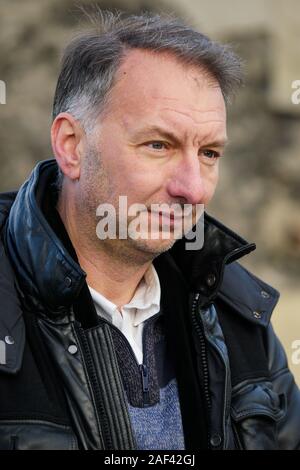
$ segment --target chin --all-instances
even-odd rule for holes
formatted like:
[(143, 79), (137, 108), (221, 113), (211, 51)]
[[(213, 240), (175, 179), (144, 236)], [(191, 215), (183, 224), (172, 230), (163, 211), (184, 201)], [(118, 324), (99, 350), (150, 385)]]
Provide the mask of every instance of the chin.
[(132, 244), (140, 251), (142, 251), (149, 254), (158, 255), (171, 249), (174, 244), (176, 241), (176, 239), (172, 238), (164, 240), (160, 239), (156, 240), (150, 240), (142, 239), (132, 240)]

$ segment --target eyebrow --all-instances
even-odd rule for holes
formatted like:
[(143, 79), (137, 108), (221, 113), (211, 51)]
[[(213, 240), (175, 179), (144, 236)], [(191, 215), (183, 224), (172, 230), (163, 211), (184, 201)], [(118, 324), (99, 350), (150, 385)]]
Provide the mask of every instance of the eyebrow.
[[(135, 138), (140, 138), (145, 137), (151, 133), (155, 133), (159, 134), (165, 138), (174, 142), (178, 144), (180, 144), (180, 140), (178, 138), (173, 132), (156, 125), (152, 125), (154, 126), (149, 126), (145, 128), (138, 131), (134, 134)], [(219, 140), (216, 140), (212, 142), (207, 143), (202, 147), (208, 147), (208, 146), (212, 147), (225, 148), (228, 143), (229, 143), (228, 139), (223, 139)]]
[(229, 140), (227, 139), (221, 139), (223, 140), (218, 140), (211, 142), (206, 143), (203, 147), (213, 147), (224, 148), (229, 144)]
[(154, 126), (149, 126), (145, 128), (138, 131), (134, 134), (136, 138), (141, 138), (149, 134), (154, 133), (160, 134), (162, 136), (177, 143), (181, 143), (180, 142), (176, 135), (171, 131), (169, 131), (159, 126), (153, 125)]

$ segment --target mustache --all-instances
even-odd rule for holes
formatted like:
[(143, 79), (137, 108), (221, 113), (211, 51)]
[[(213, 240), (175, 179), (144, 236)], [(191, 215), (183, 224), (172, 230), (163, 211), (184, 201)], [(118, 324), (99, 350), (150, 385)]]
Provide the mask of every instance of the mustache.
[(148, 205), (146, 203), (145, 205), (149, 213), (153, 212), (157, 212), (162, 213), (168, 215), (170, 214), (174, 216), (174, 217), (179, 216), (177, 217), (183, 216), (196, 215), (196, 205), (172, 202), (171, 203), (161, 202), (156, 202)]

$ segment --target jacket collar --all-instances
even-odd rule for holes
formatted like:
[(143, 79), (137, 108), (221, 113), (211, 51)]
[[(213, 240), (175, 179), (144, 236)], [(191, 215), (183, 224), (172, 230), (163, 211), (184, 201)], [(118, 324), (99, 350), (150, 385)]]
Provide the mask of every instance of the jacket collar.
[(39, 163), (34, 169), (30, 177), (21, 187), (9, 214), (6, 233), (6, 239), (7, 249), (14, 269), (16, 273), (22, 289), (34, 304), (36, 308), (45, 309), (54, 316), (59, 315), (69, 306), (78, 295), (85, 281), (86, 274), (72, 258), (47, 221), (41, 209), (42, 201), (46, 191), (49, 191), (57, 172), (57, 165), (55, 160), (47, 160)]
[(185, 238), (179, 240), (169, 252), (174, 258), (180, 269), (184, 274), (185, 279), (189, 281), (191, 290), (200, 294), (202, 305), (208, 304), (219, 298), (231, 307), (235, 312), (251, 322), (265, 327), (269, 324), (272, 313), (279, 299), (279, 292), (275, 289), (251, 273), (236, 261), (256, 249), (255, 243), (249, 243), (231, 230), (206, 213), (204, 220), (204, 244), (202, 249), (197, 251), (184, 251)]
[[(78, 296), (85, 282), (86, 274), (69, 254), (48, 223), (41, 209), (41, 202), (45, 193), (53, 181), (57, 171), (56, 161), (52, 159), (39, 163), (34, 169), (29, 179), (25, 182), (16, 195), (11, 194), (1, 197), (0, 226), (7, 217), (5, 238), (7, 251), (19, 284), (34, 304), (37, 311), (45, 311), (54, 320), (60, 318), (62, 313)], [(255, 249), (255, 245), (249, 243), (216, 220), (205, 213), (204, 222), (204, 245), (202, 249), (193, 251), (185, 251), (185, 239), (178, 240), (170, 251), (159, 256), (168, 256), (181, 272), (190, 291), (199, 293), (207, 302), (211, 302), (216, 298), (220, 298), (234, 309), (236, 313), (253, 322), (266, 327), (279, 296), (278, 292), (251, 274), (234, 261), (249, 253)], [(13, 325), (20, 323), (20, 307), (16, 306), (15, 315), (11, 315), (0, 324), (0, 340), (12, 331)], [(17, 359), (10, 370), (16, 370)]]

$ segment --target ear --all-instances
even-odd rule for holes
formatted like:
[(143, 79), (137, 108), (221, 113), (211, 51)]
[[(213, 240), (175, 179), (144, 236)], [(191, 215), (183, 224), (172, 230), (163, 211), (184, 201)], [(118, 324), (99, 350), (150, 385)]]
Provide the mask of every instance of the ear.
[(53, 151), (59, 166), (63, 174), (72, 180), (77, 180), (80, 176), (80, 172), (84, 139), (85, 135), (84, 131), (78, 121), (69, 113), (60, 113), (55, 119), (51, 128), (51, 140)]

